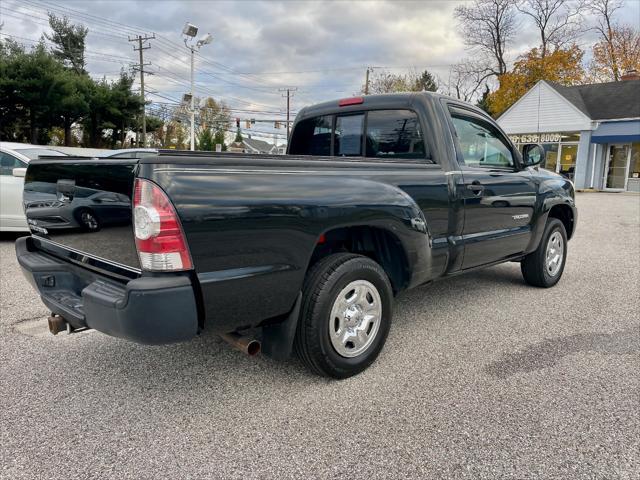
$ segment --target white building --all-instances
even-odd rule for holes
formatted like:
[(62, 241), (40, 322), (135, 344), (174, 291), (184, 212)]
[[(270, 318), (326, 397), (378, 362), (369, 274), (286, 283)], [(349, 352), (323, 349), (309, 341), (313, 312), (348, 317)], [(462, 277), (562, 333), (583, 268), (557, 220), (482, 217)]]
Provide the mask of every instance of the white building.
[(567, 87), (547, 81), (540, 81), (504, 113), (499, 117), (498, 122), (516, 144), (539, 143), (546, 149), (545, 168), (561, 173), (573, 179), (577, 188), (594, 188), (600, 190), (623, 191), (640, 191), (640, 77), (636, 72), (624, 76), (624, 81)]

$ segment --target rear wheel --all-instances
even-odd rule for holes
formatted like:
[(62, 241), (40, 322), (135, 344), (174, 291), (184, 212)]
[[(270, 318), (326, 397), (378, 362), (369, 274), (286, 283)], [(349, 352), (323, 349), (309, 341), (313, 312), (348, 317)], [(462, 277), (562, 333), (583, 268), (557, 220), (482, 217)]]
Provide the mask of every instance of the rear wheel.
[(390, 283), (384, 270), (375, 262), (367, 257), (346, 253), (329, 255), (318, 262), (309, 272), (304, 284), (301, 314), (294, 343), (295, 351), (306, 366), (318, 374), (338, 378), (347, 378), (364, 370), (377, 358), (386, 340), (391, 323), (393, 295)]
[(550, 218), (547, 223), (544, 233), (539, 246), (535, 251), (525, 257), (521, 263), (521, 271), (526, 282), (534, 286), (546, 288), (554, 286), (561, 278), (565, 265), (567, 253), (567, 234), (563, 223), (558, 219), (554, 218)]

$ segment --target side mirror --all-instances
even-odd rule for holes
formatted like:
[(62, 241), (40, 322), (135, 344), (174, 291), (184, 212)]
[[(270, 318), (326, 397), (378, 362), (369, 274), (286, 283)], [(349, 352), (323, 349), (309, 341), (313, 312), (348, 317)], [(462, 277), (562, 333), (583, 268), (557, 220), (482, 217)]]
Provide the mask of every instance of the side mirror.
[(523, 159), (525, 166), (534, 166), (540, 164), (545, 158), (546, 153), (544, 149), (541, 145), (537, 144), (528, 144), (523, 147)]
[(12, 176), (17, 177), (25, 177), (27, 169), (25, 168), (14, 168), (12, 171)]

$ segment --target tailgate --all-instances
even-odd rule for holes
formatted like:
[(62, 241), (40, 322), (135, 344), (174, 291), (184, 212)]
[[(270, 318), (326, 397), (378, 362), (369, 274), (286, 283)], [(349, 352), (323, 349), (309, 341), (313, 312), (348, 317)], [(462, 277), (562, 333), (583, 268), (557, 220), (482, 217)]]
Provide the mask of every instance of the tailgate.
[(132, 225), (132, 195), (137, 160), (40, 159), (30, 162), (26, 173), (23, 199), (28, 223), (34, 237), (43, 241), (38, 243), (45, 249), (64, 250), (76, 253), (76, 259), (87, 262), (83, 258), (100, 260), (116, 266), (139, 271), (139, 265)]

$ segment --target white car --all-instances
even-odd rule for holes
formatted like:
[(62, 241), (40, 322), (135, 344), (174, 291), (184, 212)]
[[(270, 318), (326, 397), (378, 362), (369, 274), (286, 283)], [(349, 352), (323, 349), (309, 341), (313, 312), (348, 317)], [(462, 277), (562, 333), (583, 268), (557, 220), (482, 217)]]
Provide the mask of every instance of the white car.
[(129, 159), (136, 158), (142, 158), (155, 155), (159, 152), (157, 149), (149, 148), (132, 148), (130, 149), (123, 149), (111, 150), (101, 153), (97, 158), (125, 158)]
[(20, 232), (29, 230), (23, 208), (23, 198), (24, 177), (26, 173), (26, 168), (30, 160), (35, 159), (42, 155), (55, 156), (67, 156), (51, 147), (18, 143), (0, 142), (0, 232), (9, 231)]

